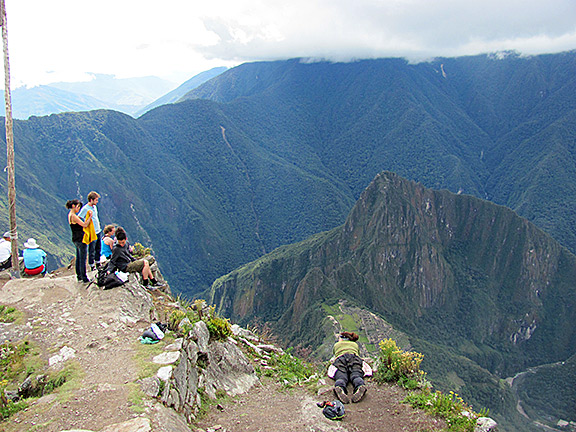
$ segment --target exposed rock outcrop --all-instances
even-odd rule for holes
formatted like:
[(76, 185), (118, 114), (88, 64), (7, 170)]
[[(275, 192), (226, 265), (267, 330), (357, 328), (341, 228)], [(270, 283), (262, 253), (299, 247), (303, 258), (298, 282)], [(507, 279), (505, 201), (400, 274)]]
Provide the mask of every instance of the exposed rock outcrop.
[(160, 399), (168, 406), (184, 414), (188, 421), (193, 421), (202, 403), (198, 389), (202, 389), (209, 398), (216, 399), (218, 391), (222, 391), (231, 396), (245, 392), (251, 388), (258, 380), (252, 365), (242, 352), (231, 339), (223, 342), (219, 341), (210, 342), (210, 336), (207, 326), (203, 321), (198, 321), (183, 342), (179, 361), (166, 382)]

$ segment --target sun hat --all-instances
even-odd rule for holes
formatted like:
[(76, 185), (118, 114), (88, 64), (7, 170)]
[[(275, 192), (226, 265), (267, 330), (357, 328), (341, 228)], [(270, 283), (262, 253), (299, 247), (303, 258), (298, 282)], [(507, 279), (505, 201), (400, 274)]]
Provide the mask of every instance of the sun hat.
[(9, 231), (8, 231), (3, 234), (3, 238), (6, 238), (11, 239), (11, 235)]
[(26, 248), (33, 249), (38, 248), (38, 246), (35, 239), (33, 238), (29, 238), (27, 242), (24, 243), (24, 247)]

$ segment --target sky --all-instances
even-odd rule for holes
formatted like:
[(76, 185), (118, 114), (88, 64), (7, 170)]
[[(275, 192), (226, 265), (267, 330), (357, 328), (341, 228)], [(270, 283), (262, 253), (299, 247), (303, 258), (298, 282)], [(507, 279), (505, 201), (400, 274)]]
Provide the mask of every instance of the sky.
[(5, 0), (7, 14), (11, 88), (39, 85), (62, 81), (86, 81), (94, 74), (109, 74), (121, 78), (157, 76), (179, 84), (201, 72), (220, 65), (230, 67), (246, 62), (304, 57), (314, 60), (348, 61), (367, 58), (402, 57), (415, 62), (438, 57), (451, 57), (511, 50), (528, 55), (576, 50), (576, 0), (202, 0)]

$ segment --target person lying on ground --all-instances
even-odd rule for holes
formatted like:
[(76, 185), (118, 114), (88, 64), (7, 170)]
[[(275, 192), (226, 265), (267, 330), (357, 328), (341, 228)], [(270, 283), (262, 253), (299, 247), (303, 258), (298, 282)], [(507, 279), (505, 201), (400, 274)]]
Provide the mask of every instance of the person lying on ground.
[[(337, 369), (334, 376), (335, 381), (334, 392), (338, 398), (342, 403), (359, 402), (364, 396), (367, 389), (364, 381), (363, 360), (359, 356), (359, 347), (357, 343), (359, 337), (356, 333), (350, 332), (342, 332), (334, 346), (333, 351), (335, 359), (333, 365)], [(348, 394), (347, 386), (350, 381), (353, 385), (354, 391), (351, 397)]]

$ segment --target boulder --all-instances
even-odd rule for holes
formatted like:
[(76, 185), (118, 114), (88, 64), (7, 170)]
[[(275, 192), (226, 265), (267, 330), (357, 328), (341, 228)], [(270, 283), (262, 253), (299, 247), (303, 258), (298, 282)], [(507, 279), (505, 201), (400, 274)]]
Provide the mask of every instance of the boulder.
[(234, 344), (230, 342), (214, 342), (210, 344), (208, 351), (208, 366), (204, 373), (206, 380), (206, 392), (208, 396), (214, 399), (216, 398), (216, 390), (220, 389), (232, 396), (243, 393), (249, 390), (258, 380), (252, 365), (246, 358), (240, 349)]
[(497, 431), (497, 423), (492, 419), (488, 417), (481, 417), (477, 419), (477, 425), (474, 431), (475, 432), (488, 432), (492, 431), (493, 432)]

